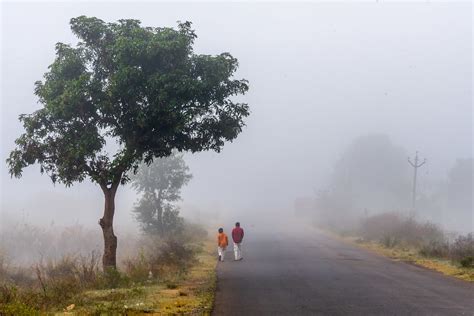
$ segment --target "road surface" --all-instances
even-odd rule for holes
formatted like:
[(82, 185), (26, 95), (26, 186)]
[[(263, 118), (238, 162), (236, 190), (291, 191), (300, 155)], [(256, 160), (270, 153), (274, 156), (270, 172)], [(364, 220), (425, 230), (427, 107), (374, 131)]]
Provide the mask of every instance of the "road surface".
[(388, 259), (331, 238), (309, 227), (299, 226), (299, 233), (275, 228), (270, 232), (263, 232), (257, 227), (246, 227), (242, 224), (246, 232), (243, 247), (244, 261), (232, 262), (232, 252), (228, 250), (226, 262), (219, 263), (217, 269), (218, 279), (214, 315), (351, 315), (474, 315), (474, 285), (413, 265)]

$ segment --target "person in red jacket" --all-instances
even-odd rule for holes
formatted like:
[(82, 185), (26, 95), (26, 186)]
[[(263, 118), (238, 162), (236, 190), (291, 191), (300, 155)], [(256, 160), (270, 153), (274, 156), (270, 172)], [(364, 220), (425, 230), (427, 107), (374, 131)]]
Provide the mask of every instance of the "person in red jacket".
[(240, 223), (236, 221), (235, 226), (235, 227), (232, 231), (232, 237), (234, 244), (234, 250), (235, 260), (242, 260), (241, 247), (242, 242), (244, 235), (244, 230), (240, 227)]

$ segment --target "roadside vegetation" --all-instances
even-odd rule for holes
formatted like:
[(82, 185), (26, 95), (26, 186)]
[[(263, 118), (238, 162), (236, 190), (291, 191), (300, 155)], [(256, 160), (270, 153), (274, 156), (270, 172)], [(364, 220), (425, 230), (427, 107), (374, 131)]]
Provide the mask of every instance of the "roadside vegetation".
[[(0, 254), (0, 315), (28, 315), (63, 312), (98, 315), (103, 313), (116, 314), (153, 312), (165, 314), (192, 313), (202, 314), (211, 310), (215, 284), (215, 259), (213, 253), (213, 248), (205, 230), (198, 226), (184, 223), (182, 233), (172, 238), (159, 238), (152, 236), (144, 236), (129, 244), (132, 249), (126, 249), (130, 256), (119, 261), (119, 270), (102, 271), (99, 252), (93, 251), (89, 255), (75, 254), (67, 254), (55, 259), (45, 259), (29, 265), (13, 265), (4, 249)], [(187, 238), (192, 235), (192, 239)]]
[(351, 241), (363, 247), (394, 259), (414, 263), (466, 281), (474, 282), (474, 237), (473, 233), (465, 234), (446, 234), (438, 225), (428, 222), (419, 222), (412, 218), (395, 213), (384, 213), (365, 218), (354, 229), (342, 231), (334, 230), (346, 239)]
[(446, 166), (447, 173), (443, 176), (431, 176), (427, 173), (419, 173), (415, 183), (413, 165), (409, 157), (409, 152), (391, 140), (390, 136), (383, 134), (370, 134), (356, 138), (342, 151), (340, 157), (334, 162), (333, 169), (324, 185), (311, 197), (300, 198), (295, 201), (295, 215), (309, 219), (324, 230), (334, 232), (361, 245), (393, 258), (412, 262), (469, 281), (474, 281), (474, 241), (472, 221), (473, 217), (473, 190), (472, 181), (474, 174), (472, 157), (459, 158), (450, 166)]
[[(216, 279), (214, 248), (206, 230), (202, 226), (190, 223), (180, 216), (177, 204), (181, 189), (192, 177), (181, 155), (173, 153), (170, 157), (157, 159), (150, 164), (141, 165), (132, 180), (132, 185), (139, 197), (132, 211), (139, 226), (142, 234), (129, 234), (120, 248), (120, 257), (116, 268), (102, 268), (99, 247), (101, 236), (79, 227), (68, 227), (57, 237), (58, 229), (52, 225), (49, 229), (36, 227), (27, 224), (17, 225), (0, 236), (4, 248), (0, 255), (0, 315), (26, 315), (61, 312), (98, 315), (104, 314), (134, 314), (147, 313), (170, 314), (205, 314), (211, 312)], [(31, 252), (39, 254), (35, 262)], [(12, 264), (22, 258), (24, 264)], [(97, 245), (88, 248), (84, 245)]]

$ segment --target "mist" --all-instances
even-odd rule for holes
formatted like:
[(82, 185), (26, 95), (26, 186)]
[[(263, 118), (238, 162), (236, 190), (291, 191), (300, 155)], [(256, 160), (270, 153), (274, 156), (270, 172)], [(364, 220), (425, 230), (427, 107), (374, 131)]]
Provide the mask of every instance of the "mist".
[[(194, 179), (183, 189), (181, 208), (183, 216), (202, 223), (219, 222), (231, 226), (236, 219), (249, 225), (264, 222), (281, 225), (295, 214), (295, 199), (316, 200), (319, 192), (330, 190), (341, 159), (357, 139), (378, 135), (398, 149), (395, 154), (373, 150), (371, 163), (379, 161), (382, 171), (388, 158), (401, 168), (397, 176), (400, 186), (390, 200), (384, 195), (360, 195), (353, 214), (362, 214), (365, 207), (375, 213), (390, 210), (405, 212), (411, 207), (412, 170), (406, 159), (417, 152), (428, 161), (418, 172), (419, 195), (428, 196), (444, 183), (449, 183), (449, 175), (458, 160), (472, 158), (472, 15), (470, 3), (232, 3), (125, 3), (121, 2), (87, 3), (43, 2), (27, 3), (1, 2), (1, 160), (5, 161), (22, 131), (18, 116), (23, 113), (31, 113), (40, 107), (33, 93), (34, 82), (41, 79), (54, 57), (55, 42), (77, 43), (69, 28), (69, 19), (81, 15), (94, 16), (108, 22), (126, 18), (140, 19), (144, 26), (176, 26), (176, 21), (190, 21), (198, 36), (194, 48), (199, 54), (216, 54), (227, 50), (240, 61), (236, 77), (249, 80), (250, 92), (240, 99), (250, 105), (251, 114), (242, 133), (234, 142), (226, 144), (221, 153), (208, 152), (184, 155)], [(80, 225), (98, 230), (97, 222), (102, 213), (103, 195), (96, 185), (86, 181), (69, 188), (53, 183), (46, 175), (41, 175), (37, 165), (26, 169), (21, 179), (11, 179), (5, 164), (1, 171), (1, 229), (5, 230), (12, 222), (23, 221), (37, 225)], [(420, 215), (451, 230), (473, 231), (472, 193), (471, 200), (464, 203), (456, 221), (449, 221), (450, 204), (434, 202), (420, 207)], [(138, 229), (130, 210), (137, 198), (130, 186), (121, 186), (116, 201), (116, 230), (118, 235)], [(380, 183), (386, 174), (377, 172), (350, 179), (355, 187), (361, 177), (367, 183)]]

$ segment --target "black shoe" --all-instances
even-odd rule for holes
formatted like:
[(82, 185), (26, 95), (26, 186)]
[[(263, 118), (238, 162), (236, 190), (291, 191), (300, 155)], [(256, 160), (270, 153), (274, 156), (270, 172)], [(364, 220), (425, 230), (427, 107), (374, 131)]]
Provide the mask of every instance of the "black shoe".
[(219, 255), (218, 258), (219, 261), (223, 261), (221, 259), (221, 255)]

